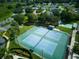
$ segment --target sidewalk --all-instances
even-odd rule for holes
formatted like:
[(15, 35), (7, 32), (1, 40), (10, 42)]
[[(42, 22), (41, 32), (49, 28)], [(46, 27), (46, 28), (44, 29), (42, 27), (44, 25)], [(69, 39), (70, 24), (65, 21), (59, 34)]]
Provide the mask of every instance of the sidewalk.
[(73, 59), (73, 57), (72, 54), (73, 56), (72, 52), (73, 54), (72, 50), (74, 46), (75, 40), (75, 38), (77, 30), (73, 30), (72, 34), (71, 43), (69, 47), (69, 54), (68, 59)]

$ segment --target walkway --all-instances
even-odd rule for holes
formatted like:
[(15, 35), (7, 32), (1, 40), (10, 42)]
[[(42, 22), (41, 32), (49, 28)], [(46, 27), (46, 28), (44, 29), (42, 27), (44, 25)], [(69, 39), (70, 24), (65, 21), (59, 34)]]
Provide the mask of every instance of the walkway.
[(5, 31), (3, 34), (3, 38), (4, 36), (8, 41), (6, 45), (6, 49), (5, 54), (6, 55), (9, 48), (10, 42), (9, 38), (5, 35), (6, 33)]
[(77, 30), (73, 30), (71, 41), (71, 43), (70, 47), (72, 50), (75, 42), (75, 40)]
[(69, 54), (68, 59), (72, 59), (74, 57), (71, 56), (73, 47), (74, 47), (75, 39), (76, 34), (77, 30), (73, 30), (72, 34), (71, 43), (69, 47)]

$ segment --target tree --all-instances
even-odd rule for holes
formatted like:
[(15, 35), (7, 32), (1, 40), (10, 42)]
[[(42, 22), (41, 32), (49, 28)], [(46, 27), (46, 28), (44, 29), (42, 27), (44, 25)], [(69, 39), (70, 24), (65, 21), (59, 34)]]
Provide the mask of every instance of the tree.
[(3, 58), (8, 59), (13, 59), (13, 56), (12, 55), (8, 55), (8, 54)]
[(19, 3), (18, 4), (17, 2), (16, 7), (14, 11), (14, 13), (22, 13), (23, 11), (22, 5)]
[(79, 14), (74, 11), (73, 12), (73, 7), (66, 7), (61, 13), (60, 15), (61, 19), (61, 21), (65, 23), (69, 23), (74, 21), (78, 21), (79, 19)]
[(47, 25), (58, 25), (58, 21), (61, 19), (57, 16), (53, 16), (51, 13), (50, 15), (46, 13), (42, 14), (41, 13), (39, 17), (38, 18), (38, 24)]
[(52, 24), (52, 25), (57, 26), (58, 26), (58, 22), (60, 19), (60, 17), (56, 16), (52, 16), (51, 20)]
[(9, 30), (9, 34), (10, 38), (8, 39), (13, 40), (14, 40), (19, 33), (19, 26), (17, 22), (15, 21), (14, 20), (11, 24), (11, 28)]
[(73, 17), (74, 20), (79, 21), (79, 14), (74, 14)]
[(79, 8), (79, 0), (75, 3), (75, 7), (78, 8)]
[(0, 3), (4, 3), (6, 1), (4, 0), (0, 0)]
[(40, 16), (38, 18), (38, 22), (40, 25), (45, 24), (45, 19), (46, 15), (45, 17), (46, 14), (40, 14)]
[(21, 8), (23, 6), (19, 3), (17, 3), (16, 6), (16, 8)]
[(6, 48), (5, 50), (5, 46), (4, 48), (0, 48), (0, 59), (2, 59), (3, 55), (4, 56)]
[(14, 13), (22, 13), (23, 11), (23, 9), (21, 8), (15, 8)]
[(73, 53), (74, 52), (77, 54), (79, 54), (79, 44), (75, 44), (73, 49)]
[(53, 16), (59, 16), (60, 14), (58, 9), (54, 9), (53, 11), (52, 9), (52, 13), (55, 15)]
[(28, 20), (28, 22), (31, 23), (35, 23), (37, 21), (38, 17), (37, 15), (30, 13), (27, 14)]
[(32, 13), (33, 12), (31, 7), (26, 7), (25, 12), (28, 13)]
[(18, 22), (19, 25), (23, 24), (24, 16), (25, 15), (19, 15), (21, 14), (17, 15), (13, 16), (13, 17), (16, 22)]
[(63, 12), (62, 10), (61, 16), (61, 20), (65, 23), (67, 23), (71, 21), (71, 15), (73, 15), (69, 12), (64, 10)]
[(8, 5), (7, 8), (9, 9), (13, 9), (13, 6), (12, 5)]

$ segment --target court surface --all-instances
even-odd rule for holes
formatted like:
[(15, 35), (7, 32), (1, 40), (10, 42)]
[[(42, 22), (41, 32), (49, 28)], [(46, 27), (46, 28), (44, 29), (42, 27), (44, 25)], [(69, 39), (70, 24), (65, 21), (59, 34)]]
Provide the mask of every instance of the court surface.
[(21, 35), (17, 38), (16, 43), (20, 43), (18, 44), (25, 48), (29, 50), (30, 50), (30, 49), (34, 51), (32, 52), (40, 56), (41, 57), (45, 58), (46, 59), (64, 59), (65, 51), (66, 50), (69, 37), (70, 36), (66, 33), (53, 30), (49, 30), (45, 28), (41, 27), (33, 27), (33, 28)]

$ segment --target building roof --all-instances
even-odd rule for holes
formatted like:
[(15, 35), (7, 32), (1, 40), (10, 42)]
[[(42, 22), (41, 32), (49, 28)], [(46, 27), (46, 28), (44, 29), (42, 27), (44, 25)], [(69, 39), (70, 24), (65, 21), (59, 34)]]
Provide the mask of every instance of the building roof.
[(5, 39), (0, 36), (0, 45), (3, 45), (5, 43)]
[(2, 32), (7, 31), (10, 27), (11, 29), (11, 25), (7, 25), (3, 27), (0, 27), (0, 32)]
[(64, 59), (65, 51), (66, 50), (69, 37), (69, 35), (67, 33), (61, 32), (54, 30), (49, 30), (45, 28), (41, 27), (34, 27), (34, 28), (30, 30), (27, 32), (26, 32), (18, 37), (17, 39), (19, 44), (27, 49), (29, 49), (30, 51), (30, 49), (34, 51), (35, 54), (40, 56), (41, 58), (42, 56), (46, 59)]

